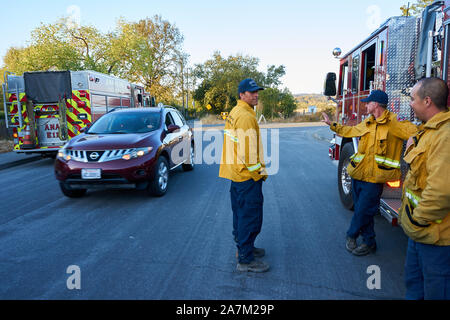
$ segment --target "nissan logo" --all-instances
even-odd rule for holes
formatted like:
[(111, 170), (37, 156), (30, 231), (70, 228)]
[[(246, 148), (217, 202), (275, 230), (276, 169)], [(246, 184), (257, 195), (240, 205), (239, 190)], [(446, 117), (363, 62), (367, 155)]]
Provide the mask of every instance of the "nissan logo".
[(90, 158), (93, 160), (95, 160), (99, 158), (99, 154), (97, 152), (93, 152), (90, 154)]

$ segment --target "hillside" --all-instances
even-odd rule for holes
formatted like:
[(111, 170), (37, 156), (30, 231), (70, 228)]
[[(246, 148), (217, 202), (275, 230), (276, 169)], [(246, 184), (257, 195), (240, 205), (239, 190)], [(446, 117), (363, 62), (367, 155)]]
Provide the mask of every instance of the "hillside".
[(296, 109), (300, 111), (306, 109), (310, 106), (316, 106), (319, 110), (323, 110), (329, 108), (334, 108), (336, 104), (331, 101), (325, 96), (321, 94), (296, 94), (294, 96), (297, 102), (298, 108)]

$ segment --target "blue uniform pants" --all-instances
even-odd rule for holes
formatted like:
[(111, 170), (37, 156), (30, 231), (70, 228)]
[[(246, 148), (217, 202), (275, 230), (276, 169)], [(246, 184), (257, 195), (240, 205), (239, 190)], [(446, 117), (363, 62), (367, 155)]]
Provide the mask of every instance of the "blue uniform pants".
[(261, 230), (263, 218), (263, 198), (262, 187), (263, 179), (256, 181), (252, 179), (242, 182), (231, 182), (230, 192), (233, 215), (233, 234), (238, 250), (238, 259), (239, 263), (249, 263), (254, 260), (253, 251), (255, 239)]
[(380, 200), (383, 189), (383, 184), (379, 183), (371, 183), (354, 179), (352, 179), (352, 192), (354, 204), (354, 214), (352, 218), (351, 224), (347, 232), (347, 236), (356, 239), (361, 235), (365, 244), (369, 246), (375, 245), (374, 217), (379, 211)]
[(405, 282), (407, 291), (406, 296), (406, 300), (450, 300), (450, 246), (439, 246), (420, 243), (409, 239), (408, 244), (407, 255), (405, 265)]

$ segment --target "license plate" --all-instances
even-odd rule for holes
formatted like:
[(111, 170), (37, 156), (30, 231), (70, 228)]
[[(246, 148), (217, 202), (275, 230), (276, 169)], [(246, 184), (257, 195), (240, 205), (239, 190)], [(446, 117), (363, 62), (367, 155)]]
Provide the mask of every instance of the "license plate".
[(100, 179), (101, 177), (101, 169), (82, 169), (81, 171), (81, 175), (82, 179)]

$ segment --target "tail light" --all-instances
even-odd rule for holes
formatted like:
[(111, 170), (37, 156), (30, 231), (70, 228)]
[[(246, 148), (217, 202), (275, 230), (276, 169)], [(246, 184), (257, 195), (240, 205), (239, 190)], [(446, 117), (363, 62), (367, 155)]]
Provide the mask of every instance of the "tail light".
[(402, 181), (399, 180), (395, 181), (387, 182), (387, 185), (391, 188), (400, 188), (401, 184), (401, 182)]

